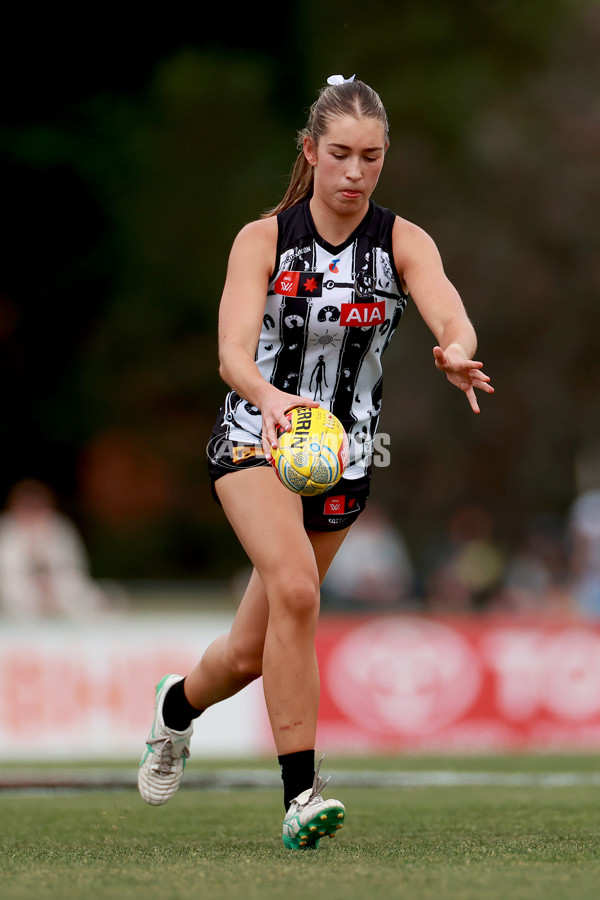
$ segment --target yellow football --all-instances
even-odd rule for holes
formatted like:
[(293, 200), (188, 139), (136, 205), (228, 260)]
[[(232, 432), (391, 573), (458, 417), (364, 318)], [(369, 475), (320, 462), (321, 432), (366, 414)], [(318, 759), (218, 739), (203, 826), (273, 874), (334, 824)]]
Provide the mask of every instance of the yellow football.
[(342, 476), (349, 460), (349, 447), (347, 434), (339, 419), (329, 411), (321, 407), (295, 407), (286, 414), (292, 426), (288, 432), (280, 428), (278, 434), (278, 447), (272, 449), (272, 463), (281, 482), (290, 490), (304, 496), (310, 496), (323, 493), (336, 484)]

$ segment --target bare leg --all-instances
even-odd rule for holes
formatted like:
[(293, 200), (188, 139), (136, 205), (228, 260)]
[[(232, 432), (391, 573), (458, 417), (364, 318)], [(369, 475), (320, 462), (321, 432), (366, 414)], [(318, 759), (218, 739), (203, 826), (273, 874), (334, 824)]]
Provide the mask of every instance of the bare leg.
[(314, 643), (319, 607), (319, 585), (347, 532), (305, 532), (302, 521), (302, 510), (299, 498), (282, 487), (271, 470), (261, 468), (231, 474), (219, 480), (217, 487), (223, 507), (255, 567), (229, 634), (216, 639), (186, 679), (186, 696), (193, 707), (203, 709), (235, 693), (262, 673), (266, 700), (278, 754), (283, 754), (314, 747), (319, 694), (319, 682)]
[(250, 580), (234, 619), (231, 631), (218, 637), (211, 643), (194, 669), (187, 675), (185, 683), (185, 694), (192, 706), (202, 710), (234, 694), (262, 674), (262, 654), (268, 619), (268, 605), (265, 591), (257, 571), (253, 570)]

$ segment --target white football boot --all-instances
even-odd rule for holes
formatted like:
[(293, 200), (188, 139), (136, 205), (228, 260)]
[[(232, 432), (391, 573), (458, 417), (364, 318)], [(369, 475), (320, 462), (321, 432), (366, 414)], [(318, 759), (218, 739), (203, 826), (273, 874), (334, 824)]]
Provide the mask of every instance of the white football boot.
[(287, 849), (312, 848), (317, 848), (321, 837), (328, 836), (333, 838), (339, 829), (343, 827), (345, 816), (345, 806), (335, 799), (323, 800), (321, 793), (331, 778), (324, 780), (318, 775), (323, 757), (320, 759), (316, 769), (312, 788), (308, 789), (300, 794), (292, 801), (283, 823), (283, 843)]
[(178, 731), (169, 728), (165, 725), (162, 712), (165, 698), (168, 691), (175, 683), (182, 680), (182, 676), (170, 674), (164, 677), (156, 686), (155, 714), (151, 730), (146, 742), (146, 750), (140, 762), (138, 773), (138, 789), (143, 799), (148, 803), (156, 806), (164, 804), (176, 793), (181, 780), (187, 759), (190, 755), (189, 744), (193, 731), (192, 724), (184, 731)]

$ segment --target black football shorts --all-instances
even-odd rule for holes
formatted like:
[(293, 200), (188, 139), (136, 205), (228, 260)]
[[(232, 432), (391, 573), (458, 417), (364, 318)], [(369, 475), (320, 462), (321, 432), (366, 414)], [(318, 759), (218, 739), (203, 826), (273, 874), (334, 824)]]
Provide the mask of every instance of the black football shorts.
[[(305, 529), (317, 531), (334, 531), (343, 530), (353, 524), (365, 507), (369, 496), (371, 476), (370, 470), (367, 474), (357, 479), (342, 479), (326, 492), (316, 496), (302, 497)], [(212, 438), (208, 450), (208, 467), (213, 497), (220, 504), (214, 485), (219, 478), (226, 474), (243, 469), (269, 465), (259, 444), (245, 444), (230, 440), (217, 442)]]

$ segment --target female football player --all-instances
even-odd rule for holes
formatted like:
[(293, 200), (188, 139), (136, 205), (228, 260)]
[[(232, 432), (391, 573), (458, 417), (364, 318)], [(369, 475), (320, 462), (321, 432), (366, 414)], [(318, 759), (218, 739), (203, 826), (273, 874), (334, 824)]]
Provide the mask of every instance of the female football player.
[[(285, 815), (282, 837), (287, 848), (317, 845), (320, 837), (334, 834), (343, 824), (346, 809), (338, 800), (322, 798), (324, 784), (314, 763), (319, 694), (319, 678), (315, 647), (320, 585), (338, 548), (367, 501), (370, 478), (370, 452), (381, 407), (382, 357), (410, 297), (435, 338), (434, 364), (465, 395), (474, 413), (480, 412), (474, 390), (494, 391), (474, 355), (477, 337), (458, 293), (446, 277), (436, 245), (422, 229), (372, 202), (389, 143), (387, 115), (378, 95), (362, 81), (332, 76), (311, 108), (307, 125), (299, 137), (299, 153), (287, 192), (278, 207), (242, 228), (232, 246), (219, 315), (219, 372), (229, 388), (209, 445), (209, 469), (214, 493), (254, 567), (230, 632), (214, 641), (188, 676), (168, 675), (157, 685), (155, 716), (139, 771), (139, 790), (146, 801), (159, 806), (171, 798), (180, 783), (192, 733), (192, 720), (208, 707), (232, 695), (262, 674), (266, 704), (283, 779)], [(348, 432), (352, 457), (331, 503), (330, 493), (304, 498), (283, 487), (269, 461), (279, 430), (291, 427), (285, 413), (295, 406), (330, 408)]]

